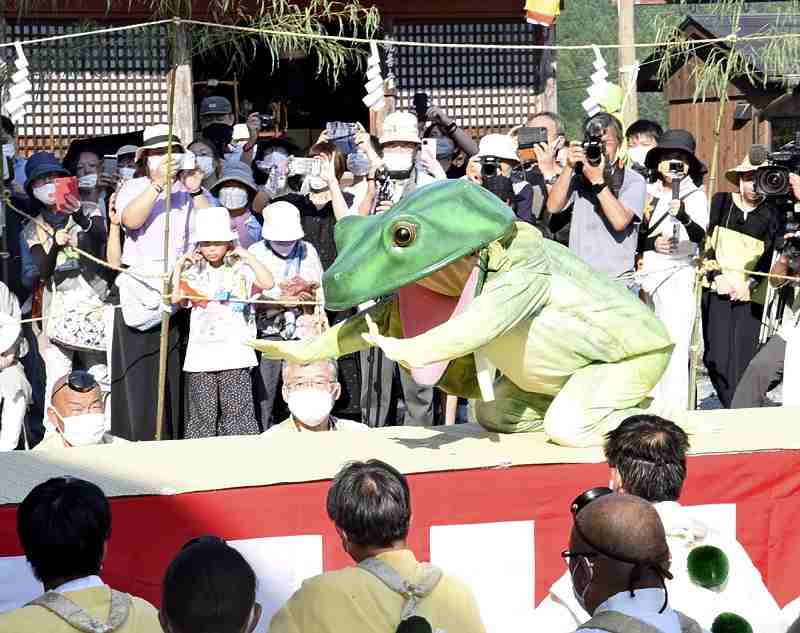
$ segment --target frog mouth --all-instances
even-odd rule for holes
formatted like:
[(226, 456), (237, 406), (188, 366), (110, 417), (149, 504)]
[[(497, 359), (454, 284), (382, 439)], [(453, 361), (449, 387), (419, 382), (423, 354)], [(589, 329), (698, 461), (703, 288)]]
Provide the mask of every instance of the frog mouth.
[[(459, 297), (448, 296), (434, 292), (417, 283), (408, 284), (397, 291), (399, 303), (399, 307), (404, 338), (411, 338), (425, 333), (457, 316), (465, 311), (473, 300), (478, 284), (480, 270), (477, 265), (470, 275)], [(410, 372), (416, 383), (425, 386), (433, 386), (439, 382), (447, 369), (450, 361), (442, 361), (422, 367), (411, 367)]]

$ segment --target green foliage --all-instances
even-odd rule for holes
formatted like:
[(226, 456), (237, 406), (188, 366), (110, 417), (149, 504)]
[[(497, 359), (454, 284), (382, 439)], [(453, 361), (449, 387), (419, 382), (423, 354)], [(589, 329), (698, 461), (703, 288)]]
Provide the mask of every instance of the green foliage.
[(695, 547), (689, 554), (687, 561), (687, 565), (689, 576), (693, 583), (706, 588), (716, 588), (725, 584), (729, 574), (729, 561), (727, 555), (719, 548), (709, 545)]
[[(559, 18), (556, 29), (556, 43), (560, 45), (615, 44), (618, 40), (618, 21), (616, 4), (607, 0), (583, 0), (570, 2)], [(576, 138), (580, 135), (581, 125), (585, 117), (581, 102), (588, 96), (586, 90), (591, 83), (590, 76), (593, 72), (594, 54), (592, 50), (558, 51), (557, 85), (559, 112), (564, 118), (570, 138)], [(635, 8), (636, 26), (636, 41), (641, 42), (652, 42), (656, 36), (655, 16), (670, 8), (642, 5)], [(661, 93), (639, 93), (639, 117), (655, 120), (665, 126), (667, 118), (666, 105)], [(614, 49), (601, 49), (607, 65), (609, 80), (618, 83), (618, 52)], [(648, 49), (637, 49), (637, 59), (643, 61), (649, 54)]]

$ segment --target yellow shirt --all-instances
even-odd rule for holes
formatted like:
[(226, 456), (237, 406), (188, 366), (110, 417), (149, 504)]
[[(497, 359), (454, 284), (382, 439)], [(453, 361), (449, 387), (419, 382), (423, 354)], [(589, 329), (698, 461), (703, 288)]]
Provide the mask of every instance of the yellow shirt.
[[(44, 607), (36, 606), (26, 606), (0, 615), (0, 633), (74, 633), (78, 630)], [(126, 620), (114, 633), (163, 633), (158, 618), (158, 612), (151, 604), (137, 597), (132, 597), (131, 609)], [(111, 593), (109, 586), (100, 586), (62, 594), (101, 622), (107, 622), (111, 604)]]
[[(348, 568), (326, 573), (304, 581), (301, 587), (275, 615), (270, 624), (269, 633), (341, 633), (345, 632), (372, 633), (396, 633), (405, 599), (390, 589), (380, 580), (369, 572), (357, 567)], [(469, 588), (459, 581), (445, 575), (430, 594), (420, 602), (417, 613), (429, 620), (434, 631), (440, 630), (444, 633), (484, 633), (485, 629), (481, 619), (477, 603)], [(410, 550), (395, 550), (377, 555), (380, 560), (389, 565), (408, 581), (418, 582), (425, 573)]]

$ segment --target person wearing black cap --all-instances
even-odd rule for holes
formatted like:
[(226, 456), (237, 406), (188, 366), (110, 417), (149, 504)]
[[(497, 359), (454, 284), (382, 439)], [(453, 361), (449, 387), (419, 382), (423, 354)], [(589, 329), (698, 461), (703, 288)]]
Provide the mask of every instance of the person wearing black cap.
[(687, 130), (671, 129), (662, 134), (657, 145), (646, 154), (645, 165), (652, 177), (653, 185), (640, 232), (640, 254), (642, 258), (641, 280), (642, 288), (650, 297), (657, 315), (665, 325), (675, 347), (668, 367), (652, 395), (659, 401), (681, 409), (688, 408), (689, 372), (689, 350), (696, 312), (694, 288), (695, 276), (695, 260), (705, 236), (705, 230), (708, 224), (708, 200), (701, 186), (705, 167), (695, 156), (695, 139)]

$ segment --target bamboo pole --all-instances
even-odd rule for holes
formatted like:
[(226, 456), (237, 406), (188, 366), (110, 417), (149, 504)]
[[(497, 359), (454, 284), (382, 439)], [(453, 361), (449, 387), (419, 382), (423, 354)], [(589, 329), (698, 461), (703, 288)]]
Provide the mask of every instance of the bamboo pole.
[[(701, 318), (701, 308), (703, 268), (702, 264), (703, 258), (702, 256), (697, 267), (694, 290), (696, 310), (692, 330), (690, 347), (689, 402), (689, 410), (695, 410), (697, 405), (697, 372), (700, 360)], [(708, 181), (708, 205), (709, 213), (719, 170), (718, 167), (721, 131), (726, 106), (728, 102), (728, 89), (734, 56), (732, 51), (728, 56), (723, 77), (718, 88), (719, 106), (713, 134), (715, 139), (713, 148), (711, 170)]]
[[(161, 440), (163, 430), (166, 393), (166, 380), (169, 324), (171, 312), (164, 309), (161, 316), (161, 326), (159, 356), (158, 397), (155, 441)], [(162, 296), (162, 302), (166, 302), (171, 295), (170, 264), (170, 222), (172, 203), (172, 178), (168, 176), (165, 187), (164, 264), (164, 274)], [(173, 61), (170, 76), (168, 104), (168, 138), (172, 138), (174, 123), (174, 111), (175, 89), (178, 66), (177, 48), (177, 30), (180, 25), (171, 25), (173, 50), (172, 48)], [(171, 141), (167, 148), (166, 160), (168, 165), (172, 159), (172, 146)]]

